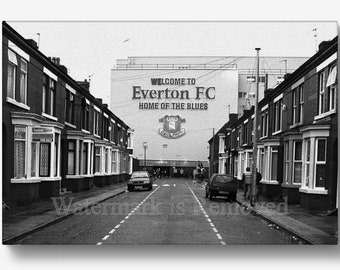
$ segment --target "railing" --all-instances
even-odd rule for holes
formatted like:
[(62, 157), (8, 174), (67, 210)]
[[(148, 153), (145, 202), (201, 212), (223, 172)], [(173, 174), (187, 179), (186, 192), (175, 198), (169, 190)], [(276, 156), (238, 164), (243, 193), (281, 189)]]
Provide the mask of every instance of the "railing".
[(230, 69), (235, 70), (237, 67), (237, 65), (221, 64), (118, 64), (114, 67), (117, 69), (184, 69), (182, 70), (189, 69), (219, 69)]

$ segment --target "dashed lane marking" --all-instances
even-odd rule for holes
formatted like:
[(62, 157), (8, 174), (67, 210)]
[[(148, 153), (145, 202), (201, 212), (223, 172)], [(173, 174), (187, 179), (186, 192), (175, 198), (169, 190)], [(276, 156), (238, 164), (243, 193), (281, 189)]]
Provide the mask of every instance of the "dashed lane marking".
[[(121, 225), (122, 224), (126, 222), (130, 215), (132, 215), (151, 195), (157, 191), (160, 187), (158, 187), (152, 192), (140, 203), (126, 216), (110, 231), (108, 235), (105, 235), (102, 239), (102, 241), (103, 241), (107, 240), (110, 236), (110, 235), (114, 233), (116, 229), (118, 229)], [(103, 243), (103, 242), (99, 242), (95, 245), (102, 245)]]
[(202, 212), (206, 218), (208, 222), (215, 234), (218, 240), (220, 240), (220, 244), (224, 246), (227, 244), (221, 240), (223, 240), (221, 235), (219, 234), (217, 229), (210, 218), (207, 214), (199, 200), (196, 195), (190, 187), (189, 185), (188, 189), (189, 188), (196, 201), (200, 207), (200, 208)]

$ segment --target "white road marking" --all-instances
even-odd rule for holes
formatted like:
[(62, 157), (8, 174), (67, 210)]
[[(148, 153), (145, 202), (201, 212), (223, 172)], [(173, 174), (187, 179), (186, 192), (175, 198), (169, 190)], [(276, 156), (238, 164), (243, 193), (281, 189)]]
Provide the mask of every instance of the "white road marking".
[(155, 187), (159, 186), (157, 184), (153, 184), (154, 188)]
[(170, 185), (168, 184), (163, 184), (164, 187), (168, 187)]
[[(111, 234), (117, 229), (121, 226), (121, 224), (125, 223), (125, 222), (129, 217), (131, 215), (148, 199), (151, 195), (157, 191), (160, 187), (157, 187), (154, 191), (149, 194), (140, 204), (131, 211), (128, 215), (124, 217), (124, 219), (120, 221), (120, 223), (115, 226), (114, 229), (113, 229), (108, 233)], [(110, 235), (106, 235), (101, 239), (104, 240), (105, 240), (110, 237)], [(102, 245), (102, 242), (98, 242), (97, 245)]]
[(177, 184), (172, 185), (175, 187), (176, 185)]
[[(196, 201), (200, 207), (202, 212), (206, 218), (212, 228), (212, 229), (215, 233), (217, 238), (220, 240), (222, 240), (222, 236), (218, 233), (218, 231), (215, 227), (215, 225), (214, 225), (204, 209), (199, 200), (194, 192), (190, 187), (189, 185), (188, 189), (189, 188)], [(220, 241), (220, 244), (225, 246), (227, 244), (224, 241)]]

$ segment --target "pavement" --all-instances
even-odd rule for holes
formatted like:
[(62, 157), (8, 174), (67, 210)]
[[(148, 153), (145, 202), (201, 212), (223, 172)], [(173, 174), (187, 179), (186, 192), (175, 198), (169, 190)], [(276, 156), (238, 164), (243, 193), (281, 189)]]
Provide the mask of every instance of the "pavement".
[(268, 200), (262, 196), (259, 197), (259, 201), (255, 203), (253, 207), (250, 205), (250, 201), (245, 199), (242, 189), (238, 191), (237, 198), (237, 202), (243, 206), (249, 209), (272, 224), (290, 232), (310, 244), (317, 245), (338, 245), (338, 216), (329, 216), (325, 215), (325, 212), (315, 211), (309, 211), (297, 205), (291, 205), (284, 202), (273, 202)]
[(204, 184), (186, 179), (174, 179), (168, 178), (155, 180), (153, 191), (127, 192), (125, 183), (97, 188), (83, 192), (66, 194), (53, 200), (46, 200), (23, 208), (3, 210), (3, 244), (127, 244), (201, 244), (214, 245), (249, 244), (337, 244), (337, 217), (325, 216), (321, 213), (309, 212), (296, 205), (287, 205), (283, 203), (272, 203), (261, 197), (254, 207), (250, 206), (249, 201), (245, 200), (242, 191), (238, 192), (237, 203), (228, 202), (223, 199), (218, 199), (211, 201), (205, 198)]
[[(22, 207), (17, 207), (9, 209), (3, 209), (3, 222), (2, 226), (3, 230), (2, 238), (3, 244), (10, 244), (34, 232), (56, 223), (78, 212), (91, 207), (114, 196), (124, 193), (126, 190), (126, 183), (122, 183), (118, 184), (102, 187), (94, 187), (88, 191), (76, 193), (67, 192), (69, 193), (60, 196), (57, 201), (52, 199), (53, 198), (43, 200), (39, 202)], [(58, 211), (58, 207), (56, 207), (55, 203), (59, 204), (62, 203), (67, 206), (67, 211)]]

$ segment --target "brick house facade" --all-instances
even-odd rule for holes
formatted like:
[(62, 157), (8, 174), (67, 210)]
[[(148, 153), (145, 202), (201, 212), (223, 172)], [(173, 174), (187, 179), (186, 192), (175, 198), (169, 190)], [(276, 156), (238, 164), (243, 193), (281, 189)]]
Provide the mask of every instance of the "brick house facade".
[(31, 40), (26, 40), (7, 24), (3, 22), (2, 72), (3, 82), (2, 100), (3, 168), (3, 201), (10, 205), (33, 202), (45, 197), (59, 196), (61, 190), (65, 189), (77, 192), (88, 189), (93, 185), (102, 186), (108, 184), (124, 181), (132, 171), (133, 130), (109, 110), (107, 105), (89, 93), (89, 82), (77, 82), (67, 74), (67, 68), (61, 65), (59, 58), (48, 58), (39, 51), (35, 42)]
[[(294, 72), (286, 77), (284, 81), (274, 89), (268, 89), (258, 107), (258, 145), (257, 168), (262, 173), (261, 189), (262, 194), (274, 200), (281, 198), (288, 198), (288, 203), (297, 204), (309, 209), (328, 210), (337, 208), (337, 184), (338, 180), (337, 163), (337, 138), (338, 134), (337, 101), (337, 37), (330, 41), (321, 43), (318, 52)], [(245, 112), (236, 122), (230, 123), (228, 131), (224, 129), (225, 137), (225, 152), (227, 160), (227, 173), (233, 174), (240, 181), (246, 167), (252, 167), (252, 136), (253, 132), (252, 121), (254, 117), (254, 108)]]

